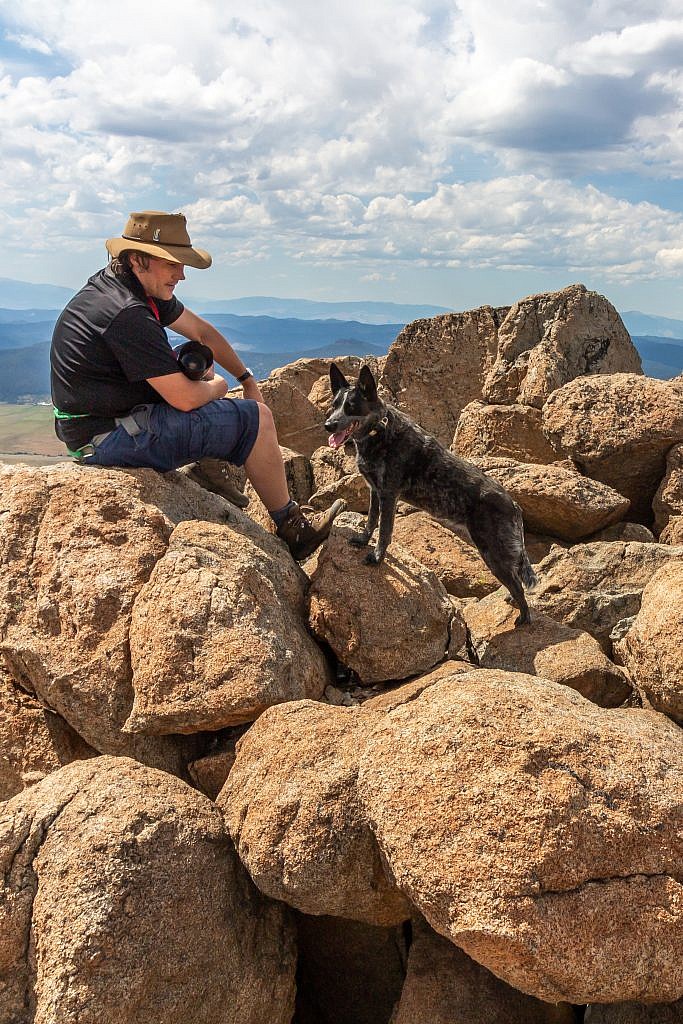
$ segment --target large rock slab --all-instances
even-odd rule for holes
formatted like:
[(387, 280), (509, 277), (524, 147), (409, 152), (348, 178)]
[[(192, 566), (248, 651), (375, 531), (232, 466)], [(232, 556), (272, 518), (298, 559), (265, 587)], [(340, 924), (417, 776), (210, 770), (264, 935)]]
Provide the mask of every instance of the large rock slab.
[(358, 472), (354, 446), (351, 442), (345, 445), (336, 449), (330, 448), (328, 444), (318, 449), (312, 454), (310, 461), (313, 483), (313, 490), (321, 489), (345, 477)]
[(410, 917), (409, 906), (384, 869), (377, 845), (363, 818), (355, 788), (359, 753), (368, 731), (381, 714), (299, 700), (267, 710), (238, 743), (236, 761), (218, 798), (240, 858), (257, 886), (265, 895), (284, 901), (307, 914), (348, 918), (376, 925), (392, 925)]
[(683, 725), (683, 560), (662, 567), (652, 578), (643, 591), (640, 610), (627, 633), (615, 646), (616, 655), (621, 663), (625, 665), (635, 683), (646, 695), (652, 706)]
[(188, 522), (179, 525), (170, 537), (169, 546), (138, 595), (132, 615), (130, 642), (135, 701), (125, 728), (130, 732), (157, 733), (184, 733), (218, 729), (256, 719), (266, 707), (282, 701), (321, 697), (330, 679), (325, 657), (305, 629), (305, 592), (308, 579), (279, 542), (266, 536), (259, 545), (224, 525)]
[(546, 465), (557, 461), (557, 454), (542, 433), (542, 417), (541, 410), (527, 405), (509, 404), (490, 405), (476, 400), (462, 410), (450, 449), (457, 455), (467, 459), (486, 456), (508, 458), (521, 462)]
[(6, 800), (72, 761), (92, 757), (97, 753), (57, 714), (48, 710), (33, 697), (17, 687), (9, 674), (0, 663), (0, 800)]
[(531, 296), (516, 303), (511, 307), (499, 329), (497, 358), (486, 378), (482, 389), (484, 398), (491, 403), (518, 403), (541, 408), (550, 394), (574, 378), (591, 374), (642, 373), (640, 357), (616, 310), (603, 295), (587, 290), (582, 284), (574, 284), (560, 291)]
[(608, 659), (597, 641), (587, 632), (571, 628), (544, 615), (532, 612), (532, 622), (521, 629), (515, 629), (516, 610), (504, 600), (504, 591), (500, 590), (483, 600), (465, 606), (461, 611), (467, 627), (468, 649), (478, 667), (525, 673), (542, 677), (572, 688), (586, 698), (603, 707), (617, 707), (629, 697), (632, 691), (628, 678), (622, 669)]
[(384, 561), (379, 565), (365, 565), (366, 549), (358, 549), (347, 543), (351, 530), (334, 529), (318, 558), (309, 592), (309, 624), (315, 636), (329, 644), (339, 660), (355, 671), (365, 683), (404, 678), (426, 672), (444, 658), (449, 641), (448, 628), (452, 613), (447, 594), (437, 577), (396, 544), (392, 544)]
[(673, 545), (674, 546), (683, 545), (683, 515), (670, 518), (667, 525), (660, 535), (659, 539), (661, 543)]
[(378, 376), (385, 357), (341, 355), (334, 358), (313, 357), (300, 359), (283, 367), (273, 370), (268, 378), (268, 382), (277, 385), (284, 382), (298, 389), (323, 413), (331, 404), (331, 395), (329, 381), (329, 368), (334, 361), (346, 376), (357, 377), (363, 364), (368, 364), (374, 374)]
[(261, 891), (308, 914), (341, 918), (381, 927), (405, 920), (411, 910), (389, 875), (362, 812), (356, 792), (358, 762), (366, 738), (376, 722), (394, 708), (411, 701), (441, 679), (471, 670), (466, 663), (449, 662), (422, 676), (368, 700), (361, 707), (347, 708), (305, 701), (287, 703), (267, 710), (239, 741), (234, 765), (218, 798), (240, 856)]
[(370, 823), (397, 883), (435, 929), (513, 987), (550, 1002), (672, 1001), (683, 994), (683, 885), (681, 881), (683, 782), (683, 733), (663, 716), (643, 710), (602, 710), (566, 687), (522, 674), (480, 670), (443, 679), (380, 720), (364, 745), (357, 787)]
[(273, 414), (279, 443), (292, 450), (308, 456), (328, 440), (324, 428), (324, 414), (312, 404), (301, 390), (284, 379), (273, 380), (269, 379), (261, 382), (259, 386), (264, 399)]
[(540, 584), (533, 591), (533, 606), (536, 610), (575, 628), (584, 630), (596, 638), (607, 653), (611, 652), (610, 634), (619, 621), (638, 614), (643, 590), (657, 570), (671, 561), (683, 561), (683, 546), (673, 547), (663, 544), (631, 542), (595, 542), (575, 545), (567, 550), (556, 547), (536, 566)]
[(451, 943), (434, 932), (424, 922), (415, 920), (413, 924), (413, 937), (408, 958), (406, 979), (392, 1024), (495, 1024), (575, 1024), (574, 1009), (565, 1004), (552, 1005), (519, 992), (505, 984)]
[(667, 452), (674, 445), (683, 441), (683, 395), (667, 382), (625, 373), (616, 373), (609, 376), (580, 377), (551, 394), (543, 408), (543, 430), (555, 450), (571, 457), (582, 473), (611, 487), (631, 501), (633, 517), (648, 523), (652, 517), (652, 501), (665, 473)]
[(197, 508), (216, 509), (219, 516), (243, 517), (236, 508), (176, 473), (170, 481), (151, 470), (121, 470), (65, 466), (43, 469), (16, 466), (1, 473), (4, 513), (0, 522), (0, 653), (17, 684), (59, 715), (97, 751), (127, 755), (173, 772), (183, 771), (182, 754), (176, 740), (130, 737), (121, 731), (132, 706), (129, 631), (133, 602), (166, 548), (173, 525), (168, 513), (186, 518)]
[(671, 448), (667, 454), (665, 475), (655, 495), (653, 502), (653, 508), (656, 531), (663, 531), (672, 519), (683, 516), (683, 443)]
[(498, 329), (507, 310), (485, 306), (468, 312), (447, 314), (411, 323), (404, 328), (389, 349), (380, 383), (389, 393), (389, 400), (447, 446), (451, 443), (462, 410), (471, 402), (480, 398), (484, 379), (496, 357)]
[(487, 568), (474, 545), (425, 512), (416, 512), (410, 515), (397, 517), (392, 538), (423, 565), (434, 572), (448, 593), (457, 597), (481, 597), (498, 589), (500, 585)]
[(323, 511), (329, 508), (335, 500), (341, 499), (345, 500), (347, 510), (352, 512), (367, 513), (370, 499), (370, 490), (363, 476), (358, 472), (354, 472), (320, 488), (311, 495), (308, 504), (314, 510)]
[[(308, 393), (309, 401), (327, 417), (332, 403), (332, 396), (330, 387), (329, 368), (334, 361), (348, 379), (357, 378), (363, 364), (368, 366), (376, 380), (380, 378), (386, 361), (386, 357), (367, 356), (363, 357), (348, 356), (339, 358), (324, 360), (319, 361), (327, 363), (324, 373), (311, 387)], [(380, 389), (381, 397), (389, 398), (381, 387)]]
[(630, 501), (611, 488), (578, 473), (572, 468), (560, 465), (540, 465), (499, 458), (486, 457), (474, 460), (477, 466), (500, 483), (521, 507), (526, 528), (540, 534), (549, 534), (571, 541), (579, 540), (621, 520), (629, 509)]
[(190, 1012), (193, 1024), (289, 1024), (294, 1008), (295, 943), (284, 909), (261, 898), (237, 861), (219, 812), (212, 803), (175, 778), (125, 759), (105, 757), (70, 765), (3, 805), (0, 827), (0, 861), (4, 878), (0, 894), (0, 1020), (19, 1024), (46, 1021), (75, 1024), (186, 1024)]

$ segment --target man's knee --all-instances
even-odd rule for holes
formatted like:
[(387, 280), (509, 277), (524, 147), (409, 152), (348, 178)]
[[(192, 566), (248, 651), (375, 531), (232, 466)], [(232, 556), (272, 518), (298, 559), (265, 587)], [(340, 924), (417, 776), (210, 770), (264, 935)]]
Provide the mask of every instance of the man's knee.
[(259, 418), (259, 427), (258, 431), (259, 437), (271, 434), (276, 435), (276, 429), (273, 415), (269, 407), (263, 403), (258, 402)]

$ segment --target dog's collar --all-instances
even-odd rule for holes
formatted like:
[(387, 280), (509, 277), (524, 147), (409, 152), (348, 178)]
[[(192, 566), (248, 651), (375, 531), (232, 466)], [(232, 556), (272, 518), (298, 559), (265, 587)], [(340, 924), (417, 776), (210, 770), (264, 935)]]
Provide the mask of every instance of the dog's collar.
[[(382, 420), (378, 423), (377, 427), (386, 427), (388, 424), (388, 414), (385, 414)], [(368, 436), (375, 436), (378, 432), (377, 428), (374, 428), (368, 432)]]

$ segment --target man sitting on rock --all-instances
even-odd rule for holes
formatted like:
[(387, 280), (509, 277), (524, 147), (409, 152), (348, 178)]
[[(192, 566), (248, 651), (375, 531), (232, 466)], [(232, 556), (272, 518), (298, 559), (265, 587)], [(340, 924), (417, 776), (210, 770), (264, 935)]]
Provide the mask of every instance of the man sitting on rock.
[[(182, 305), (174, 295), (175, 286), (184, 279), (184, 266), (206, 269), (212, 264), (210, 254), (192, 246), (183, 214), (131, 213), (122, 236), (105, 242), (112, 261), (90, 279), (65, 308), (56, 324), (51, 347), (52, 387), (56, 433), (79, 463), (90, 466), (147, 467), (164, 472), (201, 460), (222, 460), (245, 468), (247, 476), (275, 522), (277, 535), (287, 543), (295, 560), (306, 558), (326, 538), (343, 502), (337, 501), (325, 512), (308, 519), (290, 496), (273, 419), (254, 377), (217, 329)], [(228, 383), (210, 367), (201, 380), (192, 380), (182, 372), (176, 355), (168, 342), (165, 327), (209, 347), (215, 360), (242, 384), (243, 399), (225, 399)]]

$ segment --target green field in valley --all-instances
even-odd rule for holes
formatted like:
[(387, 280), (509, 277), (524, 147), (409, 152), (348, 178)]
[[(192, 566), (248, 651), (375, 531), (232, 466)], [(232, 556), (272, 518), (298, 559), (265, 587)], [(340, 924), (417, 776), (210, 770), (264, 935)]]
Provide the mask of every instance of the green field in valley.
[(65, 454), (65, 449), (54, 433), (52, 405), (33, 405), (0, 403), (0, 462), (4, 455), (53, 456)]

